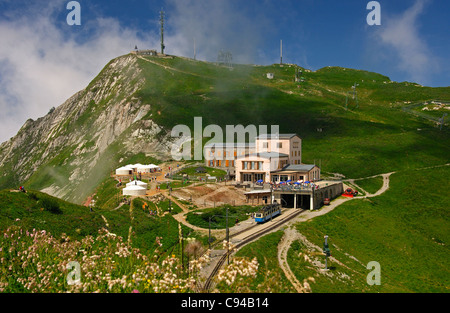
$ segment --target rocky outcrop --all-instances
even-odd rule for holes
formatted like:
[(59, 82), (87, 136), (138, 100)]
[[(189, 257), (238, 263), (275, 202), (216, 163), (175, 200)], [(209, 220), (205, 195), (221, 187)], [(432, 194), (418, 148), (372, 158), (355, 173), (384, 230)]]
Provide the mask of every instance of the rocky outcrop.
[[(123, 153), (130, 151), (156, 155), (160, 157), (169, 156), (170, 150), (166, 140), (169, 136), (160, 133), (162, 129), (150, 119), (145, 119), (151, 109), (152, 103), (144, 103), (134, 94), (145, 84), (145, 79), (137, 62), (137, 56), (129, 54), (112, 60), (90, 84), (87, 88), (76, 93), (61, 105), (36, 121), (28, 120), (14, 137), (0, 145), (0, 188), (11, 187), (28, 182), (31, 186), (44, 190), (53, 195), (78, 202), (90, 191), (79, 187), (87, 184), (87, 180), (96, 180), (92, 172), (99, 171), (98, 175), (104, 178), (104, 174), (109, 172)], [(154, 138), (159, 133), (159, 139)]]

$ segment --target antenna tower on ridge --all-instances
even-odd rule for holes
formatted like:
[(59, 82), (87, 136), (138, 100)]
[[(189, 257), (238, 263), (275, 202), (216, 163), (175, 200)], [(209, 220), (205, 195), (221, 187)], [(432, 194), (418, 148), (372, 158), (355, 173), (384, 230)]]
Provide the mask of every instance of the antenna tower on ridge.
[(160, 14), (161, 33), (161, 54), (164, 54), (165, 45), (164, 44), (164, 13), (163, 9), (161, 9)]
[(280, 64), (283, 64), (282, 57), (282, 40), (280, 40)]

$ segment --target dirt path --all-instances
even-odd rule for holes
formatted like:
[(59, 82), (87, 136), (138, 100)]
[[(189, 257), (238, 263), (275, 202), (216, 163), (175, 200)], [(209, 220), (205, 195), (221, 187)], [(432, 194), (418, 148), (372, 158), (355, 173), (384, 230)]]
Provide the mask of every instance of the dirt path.
[[(280, 267), (283, 271), (288, 279), (296, 290), (300, 293), (311, 292), (311, 289), (309, 288), (308, 279), (305, 279), (301, 284), (292, 271), (287, 261), (287, 254), (292, 243), (296, 240), (301, 240), (306, 243), (306, 238), (300, 238), (303, 236), (291, 227), (286, 230), (284, 235), (278, 246), (278, 260)], [(390, 177), (394, 172), (382, 174), (383, 179), (383, 185), (376, 193), (372, 194), (366, 192), (366, 196), (359, 196), (352, 198), (339, 198), (332, 201), (330, 205), (323, 208), (317, 211), (306, 211), (297, 218), (288, 224), (291, 225), (298, 222), (303, 222), (328, 213), (343, 203), (356, 199), (362, 199), (374, 197), (381, 195), (389, 189)], [(353, 180), (348, 180), (348, 182), (356, 185)], [(320, 247), (313, 247), (317, 250), (320, 251)], [(344, 190), (348, 187), (344, 184)], [(334, 259), (334, 261), (340, 263), (338, 260)]]
[(311, 291), (308, 284), (306, 280), (303, 284), (299, 282), (295, 275), (291, 270), (287, 260), (287, 254), (290, 247), (293, 242), (298, 239), (298, 235), (299, 235), (295, 229), (289, 228), (285, 232), (283, 237), (278, 246), (278, 261), (282, 270), (295, 289), (299, 293), (305, 293)]
[[(206, 77), (208, 76), (203, 76), (198, 74), (186, 71), (185, 71), (168, 66), (164, 65), (154, 61), (148, 59), (138, 55), (137, 58), (141, 59), (142, 60), (153, 64), (161, 67), (170, 72), (170, 71), (174, 71), (189, 75), (191, 75), (199, 77)], [(172, 73), (171, 73), (172, 75), (174, 74)]]

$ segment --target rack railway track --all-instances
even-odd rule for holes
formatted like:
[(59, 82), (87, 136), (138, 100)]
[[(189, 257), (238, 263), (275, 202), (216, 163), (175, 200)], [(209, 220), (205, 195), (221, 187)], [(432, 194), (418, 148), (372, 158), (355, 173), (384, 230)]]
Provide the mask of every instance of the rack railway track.
[[(296, 210), (287, 217), (283, 219), (277, 221), (276, 219), (272, 222), (273, 224), (267, 224), (268, 222), (266, 222), (267, 226), (262, 229), (250, 234), (234, 245), (236, 250), (242, 247), (248, 243), (270, 232), (291, 220), (306, 210)], [(229, 255), (233, 254), (233, 251), (228, 251), (221, 256), (213, 270), (204, 283), (203, 287), (199, 288), (199, 291), (206, 293), (210, 290), (213, 285), (213, 280)], [(230, 238), (235, 237), (241, 234), (249, 231), (258, 226), (259, 225), (255, 225), (246, 229), (233, 234)]]

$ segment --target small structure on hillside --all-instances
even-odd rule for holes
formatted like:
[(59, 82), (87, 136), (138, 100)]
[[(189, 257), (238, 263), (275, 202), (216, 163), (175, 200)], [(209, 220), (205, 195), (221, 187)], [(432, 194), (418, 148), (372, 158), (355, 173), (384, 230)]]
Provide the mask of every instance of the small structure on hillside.
[(132, 181), (126, 184), (127, 187), (134, 186), (140, 186), (146, 188), (147, 188), (148, 184), (139, 180), (136, 180)]
[(142, 173), (152, 173), (160, 170), (160, 167), (156, 165), (152, 164), (148, 164), (150, 165), (142, 165), (137, 167), (137, 172)]
[(148, 174), (158, 172), (162, 171), (160, 170), (162, 169), (158, 166), (153, 164), (145, 165), (141, 164), (137, 163), (139, 164), (130, 164), (119, 168), (115, 170), (116, 175), (121, 176), (128, 176), (138, 174)]
[(274, 77), (274, 73), (267, 73), (266, 75), (268, 79), (273, 79)]
[(127, 175), (131, 175), (133, 174), (133, 170), (131, 168), (127, 167), (123, 167), (116, 169), (115, 174), (116, 172), (116, 175), (124, 176)]
[(130, 185), (132, 186), (127, 186), (127, 187), (123, 189), (123, 195), (136, 196), (145, 196), (147, 191), (147, 189), (141, 186), (135, 185)]

